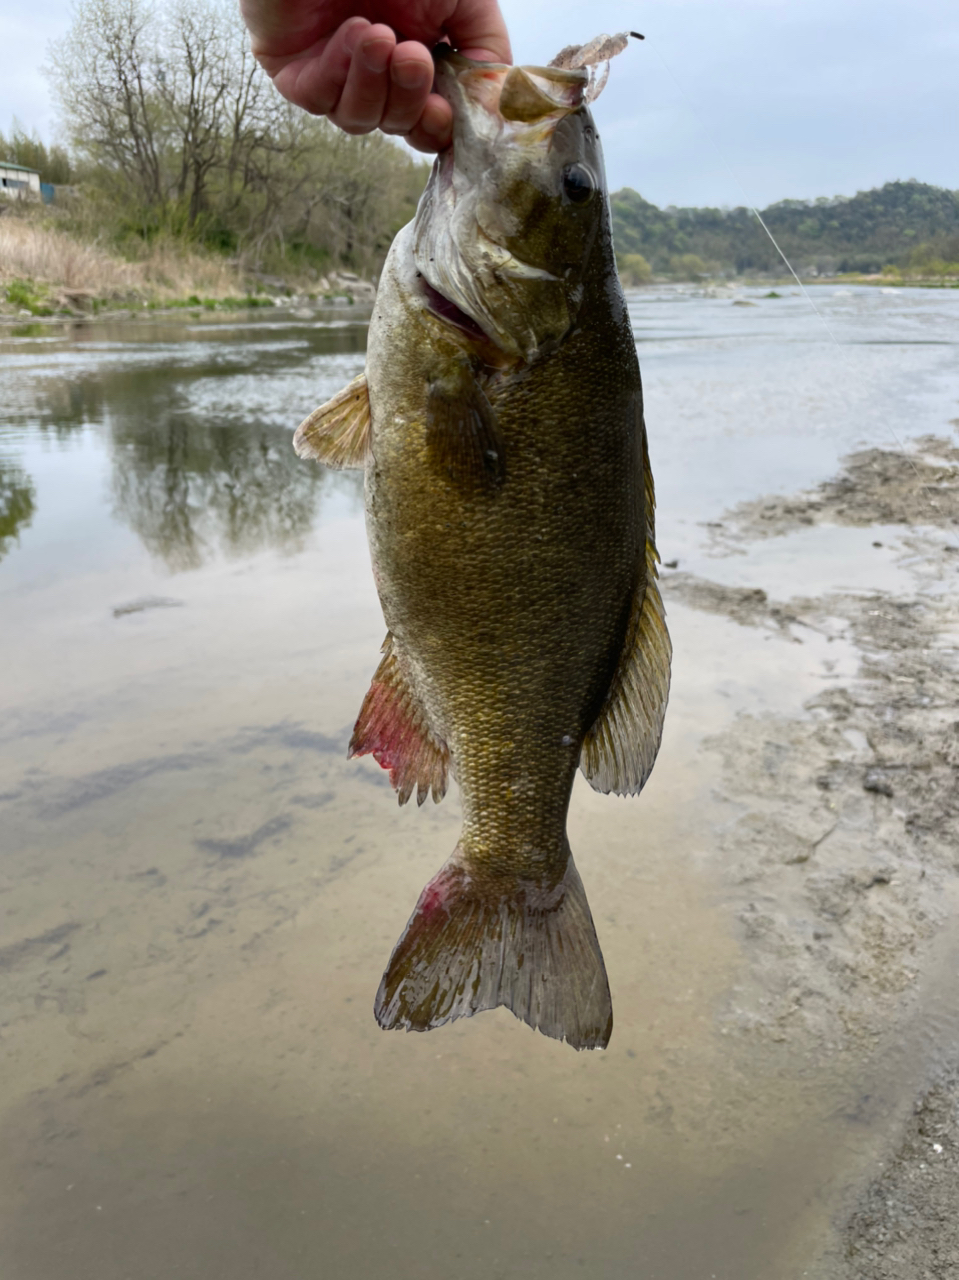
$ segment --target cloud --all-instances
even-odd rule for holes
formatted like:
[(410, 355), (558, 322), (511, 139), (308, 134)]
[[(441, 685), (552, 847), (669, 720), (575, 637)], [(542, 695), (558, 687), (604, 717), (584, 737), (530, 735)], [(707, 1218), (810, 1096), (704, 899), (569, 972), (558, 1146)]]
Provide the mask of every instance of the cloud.
[[(502, 0), (518, 61), (545, 62), (565, 43), (585, 41), (602, 30), (641, 29), (648, 39), (620, 56), (596, 109), (612, 187), (630, 185), (659, 205), (767, 204), (784, 197), (847, 194), (909, 175), (944, 186), (955, 186), (956, 63), (959, 52), (959, 9), (954, 0), (915, 0), (906, 8), (896, 0), (706, 0), (592, 0)], [(0, 18), (0, 46), (7, 56), (0, 84), (0, 129), (8, 128), (13, 115), (50, 140), (55, 124), (48, 87), (40, 72), (50, 40), (65, 34), (70, 22), (70, 0), (50, 0), (38, 7), (29, 0), (5, 0)]]

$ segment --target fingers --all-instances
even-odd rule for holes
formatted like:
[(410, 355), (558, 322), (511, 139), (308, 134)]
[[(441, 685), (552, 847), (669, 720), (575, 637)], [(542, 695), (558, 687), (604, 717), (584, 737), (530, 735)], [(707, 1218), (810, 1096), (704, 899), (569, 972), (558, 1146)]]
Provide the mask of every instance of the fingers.
[(352, 47), (359, 32), (371, 25), (363, 19), (351, 19), (336, 30), (332, 36), (321, 40), (295, 57), (268, 57), (262, 54), (256, 55), (281, 94), (296, 105), (315, 115), (327, 115), (335, 109), (340, 100), (352, 63)]
[(261, 59), (279, 91), (291, 101), (314, 114), (324, 115), (349, 134), (361, 134), (380, 128), (389, 133), (410, 135), (411, 144), (423, 151), (436, 151), (448, 144), (451, 134), (451, 112), (447, 103), (431, 92), (434, 72), (431, 54), (425, 46), (412, 40), (398, 44), (392, 29), (382, 24), (372, 24), (359, 17), (344, 23), (329, 39), (321, 41), (294, 59)]
[(407, 135), (420, 121), (430, 95), (434, 73), (433, 61), (429, 52), (421, 43), (409, 41), (396, 45), (390, 63), (390, 87), (386, 106), (380, 125), (384, 132)]
[(427, 100), (419, 120), (406, 136), (406, 141), (415, 149), (422, 152), (431, 153), (443, 150), (452, 141), (452, 110), (449, 103), (437, 94), (430, 94)]
[[(351, 17), (329, 35), (296, 54), (257, 51), (257, 55), (282, 95), (313, 114), (324, 115), (347, 133), (360, 134), (380, 128), (389, 133), (404, 135), (414, 148), (427, 152), (442, 150), (452, 139), (452, 113), (448, 103), (432, 92), (433, 64), (427, 45), (414, 39), (398, 43), (392, 28), (382, 23), (372, 23), (361, 17)], [(511, 54), (507, 31), (495, 0), (457, 0), (455, 16), (447, 28), (458, 50), (477, 60), (510, 62)], [(411, 30), (412, 36), (424, 35), (418, 30)]]
[(363, 30), (357, 25), (347, 36), (347, 45), (352, 54), (347, 78), (336, 106), (326, 113), (333, 122), (346, 132), (360, 134), (377, 129), (385, 113), (391, 84), (390, 64), (396, 45), (395, 35), (390, 28), (382, 24), (367, 24)]

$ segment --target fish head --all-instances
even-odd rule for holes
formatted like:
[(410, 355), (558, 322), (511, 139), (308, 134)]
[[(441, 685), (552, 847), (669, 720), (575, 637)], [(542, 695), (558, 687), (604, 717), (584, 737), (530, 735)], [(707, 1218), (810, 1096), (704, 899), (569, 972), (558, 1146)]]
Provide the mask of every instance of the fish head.
[(587, 267), (598, 232), (608, 218), (603, 161), (598, 135), (586, 103), (592, 80), (586, 68), (520, 67), (470, 61), (442, 45), (436, 52), (436, 87), (453, 108), (453, 142), (437, 159), (416, 215), (413, 232), (413, 254), (432, 310), (464, 328), (471, 323), (509, 358), (529, 363), (557, 348), (574, 324), (583, 298)]

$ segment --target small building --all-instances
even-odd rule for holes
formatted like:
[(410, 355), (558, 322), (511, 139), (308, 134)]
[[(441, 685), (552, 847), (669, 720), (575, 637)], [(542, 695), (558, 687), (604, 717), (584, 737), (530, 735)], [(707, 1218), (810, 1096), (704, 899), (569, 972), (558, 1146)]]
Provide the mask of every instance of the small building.
[(0, 195), (10, 197), (41, 198), (41, 185), (39, 172), (11, 162), (0, 160)]

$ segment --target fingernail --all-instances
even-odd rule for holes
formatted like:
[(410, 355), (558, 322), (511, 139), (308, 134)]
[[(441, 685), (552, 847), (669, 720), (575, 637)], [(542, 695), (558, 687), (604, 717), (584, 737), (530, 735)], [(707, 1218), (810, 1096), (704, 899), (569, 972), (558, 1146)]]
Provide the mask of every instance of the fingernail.
[(360, 46), (359, 55), (366, 69), (375, 73), (382, 73), (386, 68), (395, 44), (390, 40), (378, 39), (371, 41), (365, 42)]
[(364, 32), (368, 29), (370, 24), (365, 20), (359, 19), (351, 22), (343, 39), (343, 48), (348, 55), (352, 56)]
[(410, 91), (424, 88), (431, 82), (433, 73), (432, 68), (414, 60), (409, 60), (396, 63), (394, 62), (391, 68), (391, 78), (396, 85), (405, 90)]

